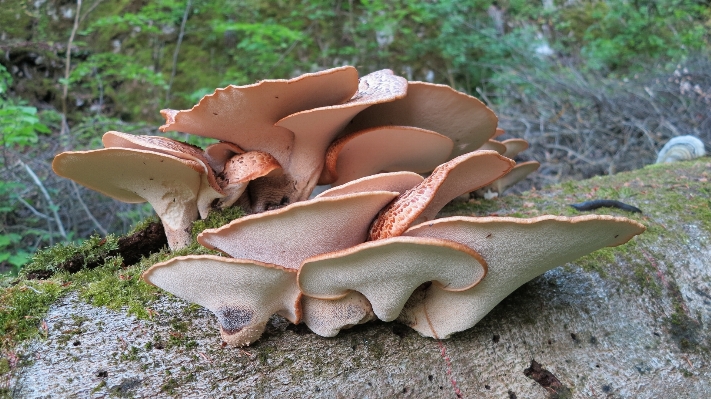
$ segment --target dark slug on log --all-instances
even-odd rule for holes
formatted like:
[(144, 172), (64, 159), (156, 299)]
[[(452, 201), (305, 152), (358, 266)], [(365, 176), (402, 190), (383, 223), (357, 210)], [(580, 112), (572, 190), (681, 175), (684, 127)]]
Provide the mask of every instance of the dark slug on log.
[(569, 205), (579, 211), (588, 211), (597, 209), (603, 207), (609, 207), (616, 208), (630, 212), (638, 213), (642, 213), (642, 210), (638, 208), (628, 204), (619, 201), (613, 200), (608, 200), (601, 199), (597, 200), (593, 200), (580, 203), (576, 204), (571, 204)]

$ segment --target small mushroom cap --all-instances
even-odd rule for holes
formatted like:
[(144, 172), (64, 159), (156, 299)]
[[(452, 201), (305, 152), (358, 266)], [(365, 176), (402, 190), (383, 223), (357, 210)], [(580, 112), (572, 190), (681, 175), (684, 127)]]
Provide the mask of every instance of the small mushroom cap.
[(497, 127), (494, 134), (493, 138), (498, 137), (504, 134), (505, 134), (505, 130), (501, 128)]
[(331, 184), (335, 186), (370, 175), (381, 172), (409, 171), (420, 173), (430, 172), (438, 165), (447, 160), (452, 150), (452, 140), (447, 137), (433, 131), (407, 126), (387, 126), (369, 129), (352, 133), (333, 142), (326, 153), (326, 164), (319, 180), (319, 184)]
[(386, 69), (363, 76), (359, 81), (358, 90), (352, 98), (345, 103), (307, 110), (292, 114), (278, 121), (275, 125), (286, 128), (293, 132), (295, 137), (292, 157), (287, 168), (294, 177), (299, 190), (310, 193), (316, 184), (324, 163), (325, 151), (336, 136), (356, 114), (372, 105), (396, 100), (405, 96), (407, 89), (407, 82), (405, 78), (394, 75), (392, 71)]
[(210, 205), (215, 199), (224, 197), (225, 193), (216, 181), (215, 173), (210, 166), (207, 158), (204, 153), (200, 148), (168, 138), (159, 136), (135, 135), (112, 131), (103, 134), (102, 141), (106, 148), (124, 148), (151, 151), (171, 155), (178, 158), (197, 162), (203, 165), (203, 175), (197, 201), (199, 213), (202, 218), (206, 218), (210, 209)]
[(494, 113), (479, 100), (473, 97), (455, 90), (448, 86), (421, 82), (408, 82), (407, 96), (402, 99), (387, 103), (374, 105), (357, 115), (345, 130), (346, 134), (375, 127), (392, 125), (417, 127), (437, 132), (446, 136), (453, 140), (454, 148), (449, 159), (477, 149), (495, 134), (498, 119)]
[(529, 161), (527, 162), (519, 163), (508, 173), (491, 184), (497, 193), (502, 193), (512, 186), (525, 178), (530, 174), (539, 169), (540, 163), (536, 161)]
[(506, 150), (503, 154), (505, 156), (512, 159), (522, 152), (529, 148), (529, 143), (524, 139), (512, 138), (514, 139), (510, 139), (500, 142), (505, 146)]
[(223, 209), (233, 205), (246, 189), (250, 181), (269, 175), (282, 174), (282, 168), (275, 158), (268, 154), (260, 151), (250, 151), (231, 157), (224, 165), (223, 172), (219, 175), (220, 179), (220, 184), (225, 194), (224, 198), (220, 200), (218, 206)]
[(326, 300), (303, 296), (302, 299), (302, 322), (308, 326), (310, 330), (319, 335), (325, 337), (335, 337), (342, 329), (346, 329), (358, 324), (363, 324), (376, 318), (369, 302), (363, 295), (358, 292), (352, 291), (344, 297), (336, 300)]
[(55, 173), (60, 176), (71, 179), (84, 186), (120, 201), (131, 203), (149, 202), (163, 222), (171, 249), (175, 250), (188, 245), (191, 239), (188, 231), (192, 222), (198, 218), (197, 200), (201, 185), (201, 176), (205, 166), (194, 161), (177, 158), (173, 156), (150, 151), (120, 148), (106, 148), (89, 151), (63, 152), (55, 157), (52, 166)]
[(492, 150), (502, 155), (506, 152), (506, 146), (502, 143), (498, 141), (494, 140), (489, 140), (481, 146), (478, 150)]
[(166, 124), (160, 127), (161, 131), (179, 131), (217, 139), (233, 143), (247, 150), (258, 150), (266, 152), (275, 157), (281, 165), (287, 166), (295, 135), (287, 129), (274, 125), (282, 118), (301, 111), (345, 102), (356, 92), (358, 85), (357, 71), (352, 67), (346, 66), (303, 75), (289, 80), (264, 80), (252, 85), (242, 86), (229, 86), (223, 89), (218, 89), (211, 95), (205, 96), (192, 109), (183, 111), (167, 110), (160, 111), (166, 119)]
[(314, 199), (300, 202), (278, 209), (244, 217), (219, 228), (205, 230), (198, 237), (198, 242), (206, 247), (224, 252), (235, 258), (246, 258), (279, 265), (296, 270), (303, 260), (311, 256), (347, 248), (365, 241), (369, 226), (378, 211), (399, 194), (395, 192), (377, 191)]
[(369, 240), (376, 240), (400, 235), (412, 225), (420, 221), (431, 220), (448, 202), (461, 195), (475, 190), (490, 183), (508, 172), (514, 165), (513, 161), (500, 155), (494, 151), (476, 151), (463, 155), (437, 167), (429, 177), (425, 179), (422, 183), (401, 195), (379, 213), (369, 232)]
[(177, 257), (154, 265), (143, 273), (144, 281), (161, 288), (179, 297), (207, 308), (217, 316), (223, 340), (231, 345), (238, 346), (248, 345), (260, 337), (270, 316), (276, 313), (286, 318), (293, 323), (298, 323), (301, 317), (300, 292), (296, 284), (294, 271), (274, 265), (248, 260), (227, 258), (209, 255), (193, 255)]
[(209, 164), (212, 168), (218, 174), (222, 172), (227, 161), (234, 156), (245, 152), (242, 148), (232, 143), (222, 141), (217, 143), (210, 145), (204, 150), (205, 156)]
[(329, 189), (316, 196), (315, 198), (337, 196), (361, 192), (378, 191), (384, 191), (397, 192), (401, 194), (421, 183), (424, 179), (420, 174), (404, 171), (400, 172), (381, 173), (364, 177)]
[(486, 262), (474, 251), (463, 245), (446, 240), (405, 237), (394, 237), (389, 239), (367, 242), (350, 248), (313, 257), (304, 261), (298, 273), (298, 284), (304, 295), (322, 299), (338, 299), (347, 295), (351, 290), (360, 292), (368, 299), (376, 316), (383, 321), (391, 321), (395, 319), (414, 290), (423, 283), (431, 281), (443, 290), (452, 291), (466, 290), (480, 282), (486, 273)]
[(443, 339), (456, 332), (466, 330), (474, 325), (502, 300), (521, 285), (546, 271), (601, 248), (623, 244), (644, 231), (645, 227), (639, 223), (622, 217), (587, 215), (576, 217), (545, 216), (529, 219), (522, 219), (507, 217), (460, 217), (444, 218), (414, 226), (406, 232), (404, 236), (437, 238), (455, 241), (473, 249), (485, 259), (488, 265), (488, 273), (481, 283), (468, 290), (457, 292), (446, 291), (434, 286), (427, 288), (421, 301), (410, 301), (401, 314), (398, 320), (412, 327), (422, 335)]

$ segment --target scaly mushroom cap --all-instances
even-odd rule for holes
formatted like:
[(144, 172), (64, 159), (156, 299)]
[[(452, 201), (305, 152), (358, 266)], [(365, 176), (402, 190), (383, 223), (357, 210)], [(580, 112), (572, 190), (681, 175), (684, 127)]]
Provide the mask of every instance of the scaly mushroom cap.
[(540, 163), (536, 161), (528, 161), (516, 165), (512, 170), (502, 177), (496, 180), (487, 186), (479, 189), (474, 192), (475, 196), (482, 198), (489, 199), (497, 197), (512, 186), (525, 178), (531, 173), (535, 172), (540, 167)]
[(485, 259), (488, 265), (488, 273), (481, 283), (468, 290), (457, 292), (446, 291), (434, 285), (426, 289), (420, 301), (415, 300), (408, 302), (398, 319), (423, 335), (442, 339), (449, 337), (453, 333), (471, 328), (502, 300), (521, 285), (546, 271), (601, 248), (623, 244), (644, 231), (645, 227), (639, 223), (625, 218), (599, 215), (587, 215), (576, 217), (565, 217), (545, 216), (529, 219), (521, 219), (506, 217), (456, 217), (440, 219), (415, 226), (405, 232), (403, 236), (437, 238), (455, 241), (473, 249)]
[(203, 151), (197, 147), (168, 138), (159, 136), (135, 135), (112, 131), (108, 131), (102, 138), (102, 142), (106, 148), (125, 148), (152, 151), (174, 156), (181, 159), (191, 160), (199, 163), (203, 165), (203, 174), (201, 177), (201, 185), (198, 196), (197, 203), (198, 208), (201, 218), (206, 218), (209, 212), (211, 205), (215, 199), (222, 198), (226, 194), (218, 184), (216, 180), (216, 176), (207, 159)]
[(52, 164), (53, 170), (57, 175), (71, 179), (91, 189), (118, 200), (130, 203), (138, 203), (148, 201), (162, 220), (170, 248), (174, 250), (187, 246), (191, 240), (189, 231), (192, 222), (198, 219), (197, 199), (201, 185), (201, 175), (205, 166), (197, 162), (151, 151), (120, 148), (107, 148), (89, 151), (65, 152), (57, 155)]
[(529, 148), (529, 143), (524, 139), (512, 138), (514, 139), (510, 139), (500, 142), (505, 146), (506, 150), (503, 154), (505, 156), (512, 159), (522, 152)]
[(377, 191), (386, 191), (397, 192), (401, 194), (421, 183), (425, 179), (417, 173), (404, 171), (405, 172), (399, 172), (381, 173), (364, 177), (329, 189), (316, 196), (315, 198), (337, 196), (362, 192)]
[(376, 316), (383, 321), (391, 321), (395, 319), (414, 290), (423, 283), (432, 281), (443, 290), (458, 291), (466, 290), (476, 285), (486, 275), (486, 262), (474, 251), (463, 245), (447, 240), (404, 237), (394, 237), (387, 239), (368, 242), (343, 250), (316, 256), (305, 260), (298, 272), (297, 280), (302, 293), (307, 296), (322, 299), (341, 299), (351, 291), (360, 292), (368, 299)]
[(500, 155), (494, 151), (476, 151), (463, 155), (437, 167), (423, 182), (404, 193), (379, 213), (372, 225), (369, 234), (369, 240), (377, 240), (400, 235), (412, 225), (421, 221), (430, 220), (451, 200), (461, 195), (475, 190), (490, 183), (508, 172), (514, 165), (513, 161)]
[(294, 178), (297, 184), (297, 190), (305, 194), (295, 200), (306, 199), (315, 186), (323, 168), (326, 150), (336, 136), (356, 114), (372, 105), (396, 100), (405, 96), (407, 89), (407, 79), (394, 75), (391, 70), (380, 70), (364, 76), (359, 80), (358, 91), (350, 100), (342, 104), (329, 106), (307, 110), (290, 115), (278, 121), (275, 126), (284, 127), (293, 132), (295, 137), (292, 157), (287, 168)]
[[(266, 152), (273, 156), (285, 170), (285, 176), (259, 188), (269, 191), (281, 191), (275, 198), (287, 197), (287, 203), (302, 199), (295, 186), (295, 177), (291, 176), (290, 161), (294, 146), (294, 133), (283, 127), (274, 125), (286, 116), (305, 110), (342, 103), (351, 98), (358, 88), (358, 77), (355, 68), (347, 66), (304, 75), (288, 80), (264, 80), (258, 83), (246, 86), (229, 86), (223, 89), (218, 89), (211, 95), (203, 97), (200, 102), (191, 109), (182, 111), (168, 110), (161, 111), (167, 123), (160, 127), (161, 131), (180, 131), (230, 142), (248, 151), (256, 150)], [(275, 205), (261, 200), (262, 195), (258, 193), (256, 202), (251, 204), (254, 211), (261, 211)]]
[(179, 297), (207, 308), (217, 316), (223, 340), (233, 346), (249, 345), (260, 337), (271, 315), (276, 313), (286, 318), (293, 323), (298, 323), (301, 317), (300, 292), (296, 284), (294, 271), (277, 266), (249, 260), (225, 258), (211, 255), (177, 257), (154, 265), (144, 272), (142, 276), (145, 281), (161, 288)]
[(218, 174), (222, 172), (227, 161), (234, 156), (245, 152), (242, 148), (232, 143), (223, 141), (209, 145), (204, 151), (206, 157), (210, 166)]
[(218, 207), (223, 209), (233, 205), (246, 189), (249, 182), (258, 178), (270, 175), (282, 174), (282, 168), (273, 156), (260, 151), (250, 151), (241, 154), (235, 155), (228, 160), (224, 165), (223, 171), (219, 176), (219, 182), (226, 196), (218, 202)]
[(452, 151), (453, 141), (447, 137), (436, 132), (419, 128), (406, 126), (388, 126), (374, 128), (355, 132), (341, 138), (332, 143), (326, 154), (326, 164), (319, 180), (319, 184), (331, 184), (335, 186), (370, 175), (381, 172), (409, 171), (420, 173), (430, 172), (438, 165), (446, 161)]
[(388, 103), (375, 105), (358, 114), (345, 130), (346, 134), (375, 127), (395, 125), (402, 126), (412, 126), (437, 132), (446, 136), (454, 141), (454, 149), (449, 159), (476, 150), (488, 140), (494, 136), (498, 120), (495, 114), (479, 100), (473, 97), (455, 90), (448, 86), (421, 82), (408, 82), (407, 97)]
[(335, 337), (342, 329), (346, 329), (358, 324), (363, 324), (376, 318), (369, 302), (363, 295), (358, 292), (352, 291), (342, 298), (335, 300), (325, 300), (304, 296), (302, 298), (302, 322), (308, 326), (310, 330), (319, 335), (325, 337)]
[(219, 228), (205, 230), (198, 237), (198, 242), (206, 247), (224, 252), (235, 258), (255, 259), (261, 262), (276, 264), (296, 270), (303, 260), (311, 256), (347, 248), (365, 241), (369, 225), (378, 211), (399, 194), (397, 192), (373, 192), (352, 194), (334, 197), (317, 198), (300, 202), (278, 209), (244, 217)]

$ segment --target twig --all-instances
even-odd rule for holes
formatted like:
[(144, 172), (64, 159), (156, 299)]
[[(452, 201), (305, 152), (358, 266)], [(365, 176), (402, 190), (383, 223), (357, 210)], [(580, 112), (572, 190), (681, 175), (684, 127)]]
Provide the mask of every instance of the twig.
[(67, 237), (67, 234), (57, 212), (58, 207), (55, 205), (41, 181), (38, 177), (32, 170), (29, 166), (20, 160), (17, 162), (24, 167), (27, 172), (41, 191), (48, 202), (61, 235), (66, 241)]
[(60, 136), (64, 138), (65, 147), (68, 147), (69, 142), (68, 137), (69, 132), (68, 125), (66, 121), (67, 107), (67, 101), (69, 82), (69, 78), (71, 66), (71, 50), (72, 44), (79, 26), (82, 0), (77, 0), (77, 5), (74, 22), (67, 46), (65, 61), (65, 70), (63, 86), (62, 101), (62, 120)]
[(87, 215), (97, 228), (104, 236), (108, 235), (107, 230), (103, 228), (96, 218), (92, 214), (83, 200), (78, 188), (77, 184), (73, 181), (71, 181), (71, 184), (77, 197), (78, 201), (84, 210)]
[(185, 28), (189, 14), (191, 6), (191, 0), (188, 0), (185, 9), (183, 17), (175, 50), (173, 55), (171, 76), (170, 77), (166, 93), (166, 99), (165, 97), (166, 104), (169, 102), (171, 89), (176, 74), (177, 68), (177, 63), (180, 47), (184, 36)]
[(48, 220), (52, 220), (52, 218), (40, 212), (31, 205), (21, 197), (17, 197), (19, 201), (29, 209), (32, 213), (41, 218)]

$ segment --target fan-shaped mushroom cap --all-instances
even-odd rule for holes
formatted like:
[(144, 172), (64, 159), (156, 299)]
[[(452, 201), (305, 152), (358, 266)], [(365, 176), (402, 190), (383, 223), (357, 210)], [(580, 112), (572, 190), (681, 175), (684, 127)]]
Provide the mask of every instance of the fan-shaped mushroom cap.
[(407, 126), (387, 126), (369, 129), (352, 133), (333, 142), (326, 153), (326, 164), (319, 180), (319, 184), (332, 184), (336, 186), (366, 176), (381, 172), (409, 171), (421, 173), (429, 172), (437, 166), (447, 160), (452, 150), (452, 140), (447, 137), (433, 131)]
[(604, 247), (622, 245), (645, 230), (644, 226), (634, 221), (620, 217), (588, 215), (570, 218), (566, 217), (545, 216), (529, 219), (521, 219), (506, 217), (456, 217), (440, 219), (415, 226), (405, 232), (404, 236), (438, 238), (458, 242), (478, 252), (488, 263), (488, 273), (481, 283), (468, 290), (457, 292), (445, 291), (435, 286), (427, 287), (423, 301), (411, 301), (403, 310), (398, 320), (410, 326), (423, 335), (438, 338), (446, 338), (455, 332), (466, 330), (478, 322), (497, 304), (521, 285), (548, 270)]
[(347, 295), (351, 290), (360, 292), (368, 299), (376, 316), (383, 321), (390, 321), (396, 318), (407, 300), (416, 288), (425, 282), (432, 281), (443, 290), (454, 291), (466, 290), (477, 284), (486, 275), (486, 262), (474, 251), (463, 245), (446, 240), (405, 237), (395, 237), (387, 239), (368, 242), (343, 250), (316, 256), (305, 260), (298, 273), (298, 283), (303, 295), (323, 299), (338, 299)]
[(135, 135), (112, 131), (103, 134), (102, 141), (106, 148), (125, 148), (152, 151), (174, 156), (181, 159), (191, 160), (200, 163), (203, 167), (203, 174), (201, 177), (201, 186), (198, 195), (197, 204), (200, 216), (205, 219), (209, 212), (211, 204), (215, 199), (224, 197), (225, 193), (217, 183), (215, 173), (211, 167), (203, 151), (197, 147), (168, 138), (159, 136)]
[[(167, 123), (160, 127), (161, 131), (180, 131), (231, 142), (248, 151), (257, 150), (269, 153), (284, 167), (286, 176), (267, 185), (265, 189), (284, 191), (276, 197), (287, 197), (290, 203), (300, 195), (295, 189), (289, 166), (294, 144), (294, 135), (289, 129), (274, 125), (284, 117), (305, 110), (342, 103), (351, 98), (358, 88), (358, 77), (355, 68), (347, 66), (304, 75), (288, 80), (264, 80), (255, 84), (244, 86), (229, 86), (223, 89), (218, 89), (211, 95), (203, 97), (200, 102), (191, 109), (182, 111), (166, 110), (161, 111)], [(252, 206), (255, 211), (265, 210), (273, 204), (264, 203), (259, 197)]]
[(342, 104), (306, 110), (285, 117), (277, 122), (275, 126), (284, 127), (293, 132), (295, 137), (293, 151), (287, 168), (294, 177), (297, 185), (297, 191), (303, 192), (304, 196), (296, 200), (304, 200), (315, 186), (324, 164), (324, 158), (326, 150), (335, 137), (355, 115), (372, 105), (396, 100), (405, 96), (407, 89), (407, 82), (405, 78), (394, 75), (392, 71), (387, 69), (370, 73), (360, 78), (357, 93), (348, 101)]
[(454, 149), (449, 159), (477, 149), (494, 135), (498, 121), (496, 115), (478, 99), (455, 90), (448, 86), (421, 82), (408, 82), (407, 97), (392, 102), (375, 105), (358, 114), (346, 128), (345, 133), (350, 133), (375, 127), (392, 125), (405, 126), (411, 126), (434, 131), (449, 137), (454, 143)]
[(422, 183), (401, 195), (379, 213), (372, 225), (369, 234), (369, 240), (377, 240), (399, 235), (414, 223), (433, 219), (436, 215), (448, 202), (462, 194), (470, 192), (488, 184), (508, 172), (513, 166), (513, 161), (500, 155), (494, 151), (476, 151), (463, 155), (437, 167)]
[(149, 202), (163, 222), (170, 248), (174, 250), (188, 245), (191, 240), (189, 230), (192, 222), (198, 218), (197, 199), (201, 184), (201, 175), (205, 166), (197, 162), (178, 158), (170, 155), (149, 151), (120, 148), (107, 148), (89, 151), (65, 152), (57, 155), (52, 164), (53, 170), (57, 175), (71, 179), (89, 188), (120, 201), (131, 203)]
[(529, 148), (529, 143), (524, 139), (512, 138), (514, 139), (510, 139), (500, 142), (505, 146), (506, 150), (503, 154), (505, 156), (512, 159), (522, 152)]
[(315, 198), (337, 196), (361, 192), (378, 191), (386, 191), (397, 192), (401, 194), (421, 183), (424, 179), (420, 174), (404, 171), (400, 172), (381, 173), (364, 177), (327, 190), (316, 196)]
[(308, 326), (313, 332), (321, 336), (328, 337), (332, 337), (337, 335), (341, 329), (346, 329), (358, 324), (363, 324), (376, 318), (369, 302), (363, 295), (358, 292), (352, 291), (342, 298), (335, 300), (326, 300), (303, 296), (302, 299), (302, 322)]
[(540, 163), (536, 161), (528, 161), (516, 165), (512, 170), (502, 177), (496, 180), (489, 185), (475, 191), (474, 194), (479, 197), (489, 199), (497, 197), (510, 187), (527, 177), (531, 173), (535, 172), (540, 167)]
[(206, 157), (210, 166), (218, 174), (222, 172), (227, 161), (234, 156), (245, 152), (242, 148), (232, 143), (223, 141), (209, 145), (204, 151)]
[(493, 138), (498, 137), (504, 134), (505, 134), (505, 130), (501, 128), (497, 127), (494, 134)]
[(369, 225), (378, 211), (399, 194), (398, 193), (379, 191), (321, 198), (298, 202), (280, 209), (247, 216), (236, 220), (222, 227), (203, 231), (198, 237), (198, 241), (204, 246), (224, 252), (235, 258), (246, 258), (279, 265), (296, 270), (303, 260), (311, 256), (347, 248), (365, 241)]
[(245, 190), (249, 182), (258, 178), (270, 175), (282, 174), (282, 168), (273, 156), (260, 151), (249, 151), (232, 157), (224, 164), (224, 168), (222, 172), (219, 176), (221, 180), (220, 183), (226, 196), (220, 200), (218, 207), (223, 209), (234, 204)]
[(502, 155), (506, 152), (506, 146), (502, 143), (498, 141), (494, 140), (489, 140), (481, 146), (478, 150), (492, 150)]
[(260, 337), (271, 315), (276, 313), (286, 318), (293, 323), (299, 323), (301, 315), (300, 299), (301, 295), (296, 284), (294, 271), (274, 265), (248, 260), (226, 258), (208, 255), (194, 256), (180, 256), (154, 265), (143, 273), (144, 280), (179, 297), (207, 308), (216, 315), (220, 324), (222, 339), (230, 345), (239, 346), (249, 345)]

